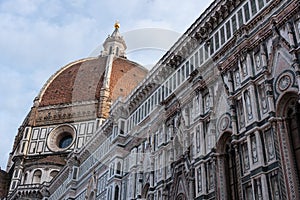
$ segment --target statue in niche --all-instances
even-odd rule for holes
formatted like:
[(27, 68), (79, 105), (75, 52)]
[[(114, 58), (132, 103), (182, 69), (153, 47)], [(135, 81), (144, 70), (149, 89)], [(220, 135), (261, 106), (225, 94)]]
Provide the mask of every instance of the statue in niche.
[(273, 199), (277, 200), (281, 199), (280, 196), (280, 191), (278, 185), (279, 185), (278, 182), (277, 174), (275, 177), (274, 175), (271, 179), (272, 191), (273, 191), (272, 193)]
[(260, 69), (261, 65), (261, 60), (259, 55), (257, 55), (259, 54), (255, 55), (255, 61), (257, 70), (258, 69)]
[(275, 157), (275, 155), (273, 143), (272, 135), (270, 134), (272, 134), (269, 130), (269, 133), (267, 133), (267, 143), (268, 159), (271, 160)]
[(247, 68), (247, 64), (245, 60), (244, 62), (243, 60), (242, 65), (243, 76), (247, 76), (248, 72)]
[(182, 149), (186, 147), (185, 144), (185, 138), (186, 140), (184, 132), (185, 128), (185, 122), (183, 117), (182, 116), (181, 112), (179, 112), (179, 113), (175, 119), (174, 118), (174, 122), (176, 130), (176, 138), (175, 142), (177, 142), (180, 144), (174, 144), (179, 146), (176, 146), (177, 151), (180, 155), (182, 153)]
[(164, 134), (163, 128), (164, 127), (160, 126), (158, 132), (159, 140), (159, 144), (161, 144), (163, 142)]
[(255, 138), (251, 138), (251, 142), (252, 154), (253, 163), (256, 163), (258, 161), (257, 152), (256, 143)]
[(208, 111), (210, 106), (210, 100), (209, 95), (206, 95), (205, 98), (205, 111)]
[(239, 100), (237, 103), (239, 115), (239, 119), (238, 117), (239, 121), (240, 127), (244, 127), (245, 125), (244, 111), (243, 107), (242, 100)]
[(214, 172), (213, 168), (214, 170), (213, 163), (212, 163), (210, 164), (209, 165), (209, 185), (210, 189), (213, 189), (214, 185)]
[(240, 74), (239, 71), (237, 71), (235, 72), (236, 86), (240, 86), (241, 82), (240, 78)]
[(252, 191), (253, 193), (251, 185), (247, 187), (246, 190), (247, 195), (247, 199), (253, 199), (253, 195)]
[(245, 151), (245, 169), (247, 169), (248, 171), (249, 167), (249, 158), (247, 153)]
[(263, 111), (265, 112), (267, 109), (267, 100), (265, 91), (265, 87), (264, 84), (261, 84), (259, 87), (260, 98)]
[(202, 192), (202, 179), (201, 168), (198, 168), (197, 172), (198, 174), (198, 193)]
[(253, 115), (252, 114), (252, 110), (251, 99), (249, 91), (246, 91), (245, 94), (245, 101), (247, 110), (248, 118), (248, 119), (252, 119)]
[(244, 162), (244, 168), (245, 170), (244, 169), (245, 172), (248, 171), (249, 167), (250, 169), (249, 161), (248, 150), (246, 142), (243, 146), (243, 150), (242, 148), (243, 152)]
[(262, 192), (261, 181), (259, 180), (256, 181), (257, 193), (257, 199), (262, 199), (263, 197), (262, 196)]
[(171, 140), (172, 138), (172, 136), (171, 125), (167, 126), (168, 125), (164, 125), (165, 127), (165, 131), (167, 138), (167, 140)]

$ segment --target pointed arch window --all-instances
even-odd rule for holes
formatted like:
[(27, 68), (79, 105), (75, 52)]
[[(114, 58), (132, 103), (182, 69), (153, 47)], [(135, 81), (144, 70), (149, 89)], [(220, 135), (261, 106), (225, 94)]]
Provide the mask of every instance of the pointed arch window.
[(114, 200), (119, 200), (119, 186), (117, 186), (119, 185), (115, 186), (115, 189)]
[(119, 47), (116, 47), (116, 56), (119, 56)]
[(119, 161), (117, 164), (117, 170), (116, 172), (119, 176), (121, 173), (121, 163)]
[(41, 182), (42, 172), (41, 170), (36, 170), (33, 175), (32, 182), (33, 184), (38, 183), (40, 183)]
[(58, 171), (56, 170), (52, 170), (54, 171), (51, 171), (50, 176), (52, 180), (58, 173)]

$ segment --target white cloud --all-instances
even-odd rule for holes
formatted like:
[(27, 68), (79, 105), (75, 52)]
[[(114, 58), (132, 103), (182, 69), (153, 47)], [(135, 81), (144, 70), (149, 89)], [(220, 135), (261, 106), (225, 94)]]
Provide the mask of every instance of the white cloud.
[[(124, 1), (114, 0), (108, 1), (88, 0), (38, 0), (14, 0), (0, 2), (0, 66), (1, 70), (0, 79), (0, 118), (0, 147), (0, 166), (5, 169), (8, 153), (12, 147), (13, 140), (18, 128), (30, 109), (33, 100), (48, 78), (60, 68), (72, 61), (88, 56), (96, 47), (100, 45), (113, 30), (114, 20), (121, 20), (121, 33), (141, 28), (161, 28), (183, 33), (208, 5), (211, 1), (206, 2), (193, 0), (183, 2), (179, 0), (170, 1), (164, 0), (132, 0)], [(153, 63), (140, 53), (134, 57), (144, 59), (147, 65)]]

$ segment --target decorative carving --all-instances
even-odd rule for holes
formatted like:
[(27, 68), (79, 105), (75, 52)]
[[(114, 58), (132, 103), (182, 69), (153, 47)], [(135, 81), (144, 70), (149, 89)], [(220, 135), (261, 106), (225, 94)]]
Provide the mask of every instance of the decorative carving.
[(246, 195), (246, 199), (253, 199), (253, 192), (251, 184), (251, 182), (249, 182), (246, 187), (245, 189)]
[(207, 112), (210, 108), (210, 97), (208, 93), (207, 95), (205, 95), (203, 99), (204, 101), (204, 111)]
[(257, 70), (261, 69), (262, 63), (261, 64), (261, 59), (259, 54), (258, 52), (255, 56), (255, 62), (256, 68)]
[(202, 191), (202, 178), (201, 167), (199, 167), (197, 171), (197, 177), (198, 189), (198, 193), (201, 193)]
[(229, 129), (230, 123), (230, 116), (227, 114), (225, 114), (221, 116), (218, 123), (218, 129), (220, 133), (224, 132), (225, 130)]
[(237, 101), (238, 117), (240, 128), (246, 127), (245, 126), (245, 121), (244, 110), (243, 106), (242, 99), (241, 99)]
[(229, 122), (229, 118), (228, 117), (224, 117), (223, 119), (222, 117), (221, 124), (220, 123), (221, 127), (220, 127), (222, 131), (223, 130), (226, 130), (228, 128)]
[(274, 145), (273, 132), (270, 130), (269, 130), (265, 132), (266, 144), (267, 157), (268, 161), (272, 161), (275, 157), (275, 150)]
[(263, 198), (262, 190), (262, 186), (261, 179), (259, 178), (254, 180), (255, 192), (255, 199), (257, 199), (262, 200)]
[(248, 67), (246, 61), (247, 60), (243, 61), (242, 60), (241, 64), (243, 75), (244, 77), (248, 75), (248, 68), (247, 70)]
[(178, 115), (175, 119), (175, 124), (177, 135), (178, 138), (180, 143), (182, 144), (180, 145), (184, 145), (185, 138), (184, 135), (185, 135), (184, 133), (185, 127), (186, 127), (184, 118), (181, 113), (180, 111)]
[(176, 198), (176, 200), (186, 200), (186, 199), (185, 195), (181, 193), (182, 194), (179, 194)]
[(248, 172), (248, 171), (250, 168), (249, 159), (248, 150), (247, 143), (244, 143), (242, 146), (243, 163), (243, 165), (244, 173)]
[(280, 75), (278, 79), (276, 81), (276, 91), (279, 93), (283, 92), (289, 89), (294, 83), (295, 79), (293, 75), (293, 74), (294, 73), (289, 70)]
[(280, 191), (278, 185), (279, 187), (278, 179), (278, 175), (276, 174), (272, 174), (271, 179), (270, 177), (271, 181), (271, 190), (272, 190), (271, 194), (273, 198), (271, 198), (275, 200), (279, 200), (281, 199), (280, 195)]
[(241, 83), (240, 74), (239, 70), (236, 70), (235, 73), (236, 88), (237, 87), (239, 87)]
[(256, 139), (255, 141), (255, 136), (252, 136), (251, 139), (251, 147), (252, 159), (253, 163), (257, 163), (258, 161), (257, 148)]
[(286, 90), (290, 87), (291, 83), (291, 79), (290, 76), (286, 75), (282, 76), (279, 80), (279, 84), (278, 87), (281, 91), (285, 91)]
[(268, 103), (266, 95), (266, 88), (264, 83), (260, 84), (258, 87), (258, 91), (260, 100), (260, 104), (262, 109), (262, 112), (265, 113), (268, 111)]
[(243, 94), (245, 95), (245, 99), (246, 107), (247, 111), (248, 119), (252, 119), (253, 118), (252, 107), (250, 93), (251, 92), (247, 91)]
[(212, 162), (208, 164), (208, 174), (209, 178), (208, 176), (209, 182), (209, 187), (210, 191), (212, 189), (214, 189), (214, 174), (215, 174), (214, 170), (214, 166), (213, 162)]

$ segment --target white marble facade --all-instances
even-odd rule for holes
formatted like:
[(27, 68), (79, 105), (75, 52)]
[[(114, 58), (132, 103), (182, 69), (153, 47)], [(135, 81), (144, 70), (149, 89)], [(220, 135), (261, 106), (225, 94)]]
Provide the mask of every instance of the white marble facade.
[[(299, 0), (253, 0), (237, 1), (217, 0), (212, 3), (212, 7), (203, 14), (187, 32), (183, 39), (177, 42), (150, 72), (143, 85), (135, 90), (127, 100), (116, 102), (110, 112), (111, 116), (98, 128), (89, 122), (82, 124), (72, 124), (85, 141), (90, 133), (90, 140), (81, 143), (78, 137), (68, 157), (67, 165), (62, 168), (52, 181), (53, 170), (25, 172), (27, 179), (23, 177), (24, 171), (16, 165), (15, 169), (21, 172), (14, 177), (22, 176), (23, 183), (35, 183), (44, 181), (43, 190), (39, 198), (52, 200), (61, 199), (105, 199), (109, 200), (150, 199), (158, 200), (173, 199), (177, 200), (200, 199), (300, 199), (299, 185), (300, 175), (300, 152), (298, 152), (300, 108), (299, 101), (300, 65)], [(42, 137), (52, 126), (31, 129), (31, 137), (26, 144), (30, 146), (28, 155), (48, 150), (39, 146), (44, 141)], [(163, 70), (167, 66), (172, 66), (172, 70)], [(153, 85), (154, 80), (164, 80), (157, 83)], [(17, 199), (12, 194), (10, 199)], [(284, 35), (288, 35), (289, 41)], [(83, 125), (85, 131), (81, 131)]]

